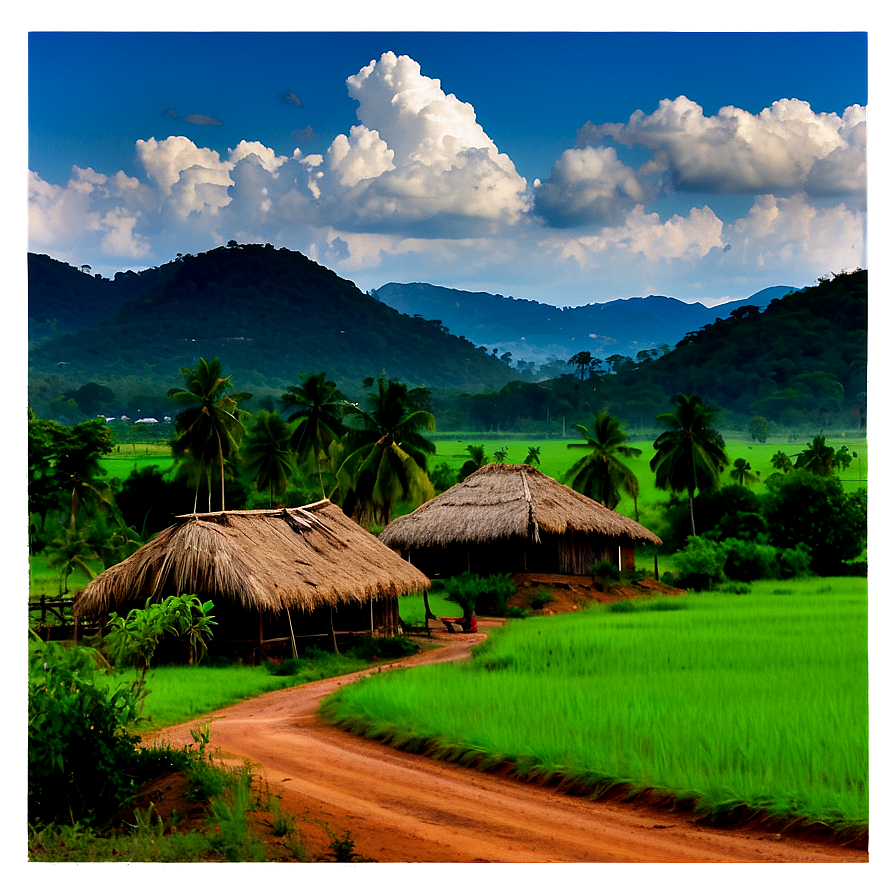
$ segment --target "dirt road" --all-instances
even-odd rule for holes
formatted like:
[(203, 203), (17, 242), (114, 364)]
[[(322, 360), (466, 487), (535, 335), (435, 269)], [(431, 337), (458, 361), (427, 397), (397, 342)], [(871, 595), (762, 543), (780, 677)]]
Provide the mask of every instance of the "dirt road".
[[(656, 809), (589, 800), (557, 793), (553, 790), (404, 753), (331, 727), (318, 720), (316, 709), (321, 697), (358, 678), (357, 674), (277, 692), (246, 701), (209, 717), (212, 747), (220, 749), (222, 757), (238, 760), (244, 757), (259, 765), (271, 791), (282, 795), (283, 808), (303, 821), (302, 834), (319, 848), (327, 845), (326, 824), (335, 833), (351, 832), (358, 854), (378, 862), (557, 862), (570, 863), (629, 862), (678, 863), (763, 862), (868, 862), (867, 851), (752, 831), (722, 831), (701, 826), (685, 816)], [(402, 666), (466, 658), (472, 644), (486, 636), (482, 634), (456, 637), (445, 646), (393, 664)], [(188, 730), (195, 722), (161, 731), (159, 738), (176, 745), (193, 742)]]

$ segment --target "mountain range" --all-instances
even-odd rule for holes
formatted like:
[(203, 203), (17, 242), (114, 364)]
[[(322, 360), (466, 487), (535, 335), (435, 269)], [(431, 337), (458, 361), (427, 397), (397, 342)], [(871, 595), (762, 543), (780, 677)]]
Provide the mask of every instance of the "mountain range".
[(708, 307), (700, 303), (687, 303), (672, 297), (651, 295), (563, 308), (528, 300), (480, 292), (470, 292), (423, 283), (389, 283), (370, 292), (375, 298), (403, 313), (438, 321), (450, 331), (500, 354), (510, 352), (513, 359), (543, 364), (556, 359), (566, 360), (582, 350), (602, 358), (616, 354), (633, 357), (639, 352), (665, 345), (672, 347), (689, 333), (730, 314), (735, 308), (753, 304), (763, 311), (771, 301), (797, 289), (789, 286), (771, 286), (743, 299)]

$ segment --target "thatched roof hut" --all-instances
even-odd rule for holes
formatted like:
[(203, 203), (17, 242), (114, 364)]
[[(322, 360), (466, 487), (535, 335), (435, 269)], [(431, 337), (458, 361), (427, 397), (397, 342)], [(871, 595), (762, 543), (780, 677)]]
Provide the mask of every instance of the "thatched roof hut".
[(175, 594), (196, 594), (215, 602), (216, 641), (224, 635), (240, 634), (243, 639), (265, 640), (295, 624), (306, 633), (327, 633), (337, 629), (351, 631), (378, 629), (392, 635), (398, 623), (397, 596), (425, 591), (430, 583), (424, 574), (399, 557), (327, 500), (302, 507), (271, 510), (233, 511), (184, 515), (127, 559), (98, 575), (76, 598), (75, 615), (98, 619), (113, 610), (120, 613), (144, 604), (147, 598)]
[(479, 572), (547, 572), (585, 575), (597, 559), (617, 563), (620, 569), (634, 568), (634, 547), (638, 544), (661, 544), (661, 540), (642, 525), (569, 488), (530, 466), (497, 463), (485, 465), (462, 481), (409, 514), (392, 521), (379, 536), (382, 541), (431, 575), (453, 573), (467, 569)]

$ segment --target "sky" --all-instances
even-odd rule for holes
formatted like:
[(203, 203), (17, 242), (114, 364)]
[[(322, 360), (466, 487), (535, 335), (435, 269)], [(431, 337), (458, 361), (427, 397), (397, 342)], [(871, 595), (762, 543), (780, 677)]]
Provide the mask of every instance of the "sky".
[(233, 241), (268, 243), (300, 251), (368, 291), (389, 282), (423, 282), (571, 306), (657, 293), (709, 304), (745, 297), (769, 285), (805, 286), (832, 272), (867, 266), (866, 108), (868, 101), (868, 37), (861, 28), (803, 32), (573, 31), (212, 31), (187, 25), (179, 32), (72, 30), (28, 29), (28, 249), (110, 276), (121, 270), (138, 270)]

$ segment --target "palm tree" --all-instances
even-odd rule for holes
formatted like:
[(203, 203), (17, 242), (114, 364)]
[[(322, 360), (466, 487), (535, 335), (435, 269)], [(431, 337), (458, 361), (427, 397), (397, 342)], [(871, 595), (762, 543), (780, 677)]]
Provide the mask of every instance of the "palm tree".
[(729, 476), (741, 486), (748, 486), (759, 482), (759, 474), (752, 473), (750, 464), (745, 458), (737, 458), (733, 463), (733, 468)]
[(483, 466), (491, 462), (489, 457), (485, 451), (484, 445), (475, 445), (471, 444), (466, 446), (466, 451), (470, 455), (470, 459), (465, 461), (460, 470), (458, 476), (458, 481), (462, 481), (474, 472)]
[(696, 535), (693, 504), (696, 489), (711, 490), (718, 488), (721, 472), (728, 463), (723, 436), (711, 425), (718, 409), (704, 405), (697, 395), (686, 396), (680, 393), (674, 398), (675, 412), (657, 415), (657, 421), (669, 427), (653, 442), (656, 453), (650, 462), (650, 468), (655, 473), (657, 487), (675, 492), (686, 491), (689, 500), (692, 534)]
[(426, 471), (426, 457), (435, 452), (434, 444), (420, 434), (420, 430), (434, 430), (435, 420), (431, 412), (421, 409), (430, 393), (422, 388), (409, 390), (405, 384), (389, 379), (383, 374), (377, 379), (377, 391), (367, 395), (367, 411), (354, 404), (347, 407), (347, 413), (358, 421), (358, 427), (349, 430), (345, 435), (346, 453), (338, 473), (346, 497), (345, 504), (355, 518), (367, 522), (388, 524), (394, 505), (400, 501), (422, 502), (434, 496), (434, 491)]
[(790, 458), (785, 452), (779, 450), (771, 457), (771, 464), (773, 468), (785, 474), (789, 472), (793, 469), (793, 464)]
[[(232, 392), (231, 376), (222, 377), (219, 358), (208, 361), (201, 357), (195, 368), (180, 368), (185, 387), (168, 390), (168, 397), (174, 401), (191, 405), (177, 417), (175, 440), (171, 443), (176, 456), (190, 456), (205, 472), (210, 487), (211, 468), (214, 464), (219, 468), (221, 485), (221, 509), (225, 508), (224, 489), (224, 462), (236, 453), (245, 428), (239, 418), (238, 402), (250, 399), (252, 394), (244, 392)], [(194, 514), (198, 497), (198, 477), (194, 500)], [(211, 509), (211, 490), (209, 486), (209, 512)]]
[(811, 443), (807, 443), (807, 448), (797, 455), (794, 467), (819, 475), (826, 476), (831, 474), (837, 462), (837, 456), (833, 447), (826, 445), (825, 435), (816, 435)]
[(600, 362), (599, 359), (593, 357), (590, 351), (580, 351), (568, 360), (567, 364), (575, 366), (579, 371), (580, 379), (584, 380), (586, 372), (591, 373)]
[(603, 410), (594, 415), (591, 432), (585, 425), (575, 424), (586, 441), (568, 444), (568, 449), (585, 449), (590, 453), (577, 461), (564, 477), (564, 481), (577, 491), (598, 501), (611, 510), (615, 509), (621, 499), (621, 491), (635, 499), (635, 512), (637, 518), (637, 499), (639, 487), (636, 475), (621, 459), (639, 457), (642, 451), (626, 444), (628, 437), (620, 421), (607, 411)]
[(245, 467), (255, 482), (258, 492), (270, 489), (270, 506), (273, 507), (275, 491), (282, 494), (295, 470), (294, 456), (290, 447), (290, 429), (277, 412), (262, 410), (256, 417), (247, 435), (243, 449)]
[(297, 423), (291, 437), (291, 445), (300, 462), (316, 461), (321, 487), (322, 497), (326, 498), (321, 467), (321, 456), (327, 456), (331, 444), (343, 435), (346, 430), (342, 420), (347, 403), (345, 396), (339, 391), (334, 382), (327, 380), (325, 372), (299, 375), (302, 385), (289, 387), (281, 399), (285, 409), (296, 408), (286, 422)]
[(534, 447), (530, 446), (524, 461), (524, 464), (531, 465), (540, 465), (540, 447), (536, 446)]

